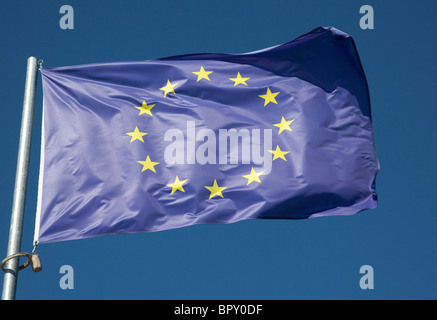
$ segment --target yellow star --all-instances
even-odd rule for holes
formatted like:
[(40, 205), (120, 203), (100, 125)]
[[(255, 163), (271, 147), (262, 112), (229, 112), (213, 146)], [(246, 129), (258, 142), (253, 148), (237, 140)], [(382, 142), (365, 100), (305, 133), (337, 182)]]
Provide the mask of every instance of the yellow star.
[(126, 135), (128, 135), (132, 137), (130, 143), (131, 143), (137, 139), (144, 143), (143, 136), (149, 134), (145, 132), (140, 132), (136, 126), (135, 131), (126, 133)]
[(295, 120), (286, 121), (284, 117), (282, 117), (281, 122), (282, 123), (275, 124), (273, 125), (279, 128), (279, 135), (283, 130), (292, 131), (290, 127), (290, 124)]
[(251, 78), (247, 77), (248, 78), (242, 78), (239, 72), (238, 73), (236, 78), (229, 78), (229, 80), (231, 80), (235, 82), (234, 85), (235, 86), (239, 85), (237, 84), (242, 84), (247, 85), (245, 81), (246, 81)]
[(274, 155), (273, 160), (277, 160), (275, 159), (280, 158), (286, 161), (288, 161), (287, 160), (284, 155), (289, 153), (289, 151), (282, 151), (277, 144), (276, 150), (267, 150), (270, 152)]
[(175, 181), (176, 182), (166, 185), (172, 188), (171, 194), (172, 194), (177, 190), (181, 190), (179, 191), (185, 192), (183, 188), (183, 184), (185, 184), (188, 180), (188, 179), (181, 181), (179, 180), (178, 176), (176, 176)]
[(201, 79), (205, 79), (209, 81), (210, 81), (209, 76), (213, 71), (205, 71), (203, 67), (204, 66), (201, 66), (200, 71), (196, 72), (192, 72), (192, 73), (197, 75), (198, 76), (197, 81), (198, 83)]
[(141, 111), (140, 112), (139, 115), (141, 115), (145, 113), (150, 114), (148, 115), (153, 116), (151, 112), (151, 110), (155, 105), (156, 104), (148, 105), (144, 100), (141, 107), (134, 107)]
[(247, 175), (243, 175), (244, 178), (248, 179), (247, 185), (255, 181), (261, 183), (259, 176), (263, 174), (263, 172), (257, 173), (255, 171), (253, 167), (252, 166), (251, 173)]
[(228, 187), (219, 187), (216, 180), (214, 180), (214, 182), (213, 186), (205, 186), (205, 188), (209, 190), (211, 193), (209, 199), (210, 199), (215, 196), (219, 196), (223, 198), (223, 196), (221, 192), (222, 191)]
[(178, 83), (172, 84), (168, 79), (166, 86), (163, 87), (158, 90), (160, 90), (164, 91), (164, 96), (165, 98), (168, 93), (172, 93), (175, 94), (175, 93), (174, 89), (177, 84), (178, 86)]
[(149, 156), (146, 157), (148, 158), (144, 161), (136, 161), (139, 163), (143, 165), (142, 172), (148, 170), (150, 170), (156, 173), (154, 166), (155, 166), (160, 163), (158, 162), (153, 162), (151, 161)]
[(264, 101), (264, 106), (266, 106), (269, 102), (273, 102), (273, 103), (277, 104), (275, 97), (281, 92), (272, 93), (269, 87), (268, 87), (265, 95), (260, 95), (258, 96), (262, 98), (266, 101)]

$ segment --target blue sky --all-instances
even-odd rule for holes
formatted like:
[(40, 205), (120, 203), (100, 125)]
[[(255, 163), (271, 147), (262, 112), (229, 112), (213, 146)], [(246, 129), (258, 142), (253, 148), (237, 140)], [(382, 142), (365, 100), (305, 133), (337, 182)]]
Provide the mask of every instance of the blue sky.
[[(434, 97), (437, 81), (435, 77), (437, 46), (435, 39), (437, 4), (433, 1), (344, 1), (301, 0), (219, 1), (110, 1), (25, 1), (3, 4), (0, 13), (0, 27), (2, 72), (0, 78), (0, 143), (2, 151), (0, 175), (1, 182), (0, 247), (1, 259), (6, 255), (16, 164), (27, 58), (32, 55), (44, 60), (45, 68), (99, 62), (144, 60), (180, 54), (204, 52), (239, 53), (253, 51), (289, 41), (320, 26), (333, 26), (351, 35), (355, 40), (370, 88), (376, 149), (382, 167), (377, 180), (378, 208), (347, 217), (330, 217), (305, 220), (254, 220), (225, 225), (201, 225), (159, 232), (110, 236), (40, 245), (37, 251), (41, 256), (43, 271), (37, 274), (27, 269), (19, 273), (16, 299), (437, 299), (437, 277), (436, 236), (437, 218), (434, 201), (437, 189), (436, 148), (434, 141), (437, 112)], [(38, 181), (42, 101), (41, 79), (39, 75), (36, 100), (30, 169), (22, 246), (22, 251), (31, 252), (32, 246)], [(374, 6), (375, 29), (361, 30), (359, 8), (366, 4)], [(60, 267), (68, 264), (74, 269), (74, 290), (62, 290), (59, 285)], [(74, 8), (74, 30), (61, 30), (59, 9), (66, 3)], [(374, 290), (362, 290), (359, 285), (361, 265), (371, 265), (374, 270)]]

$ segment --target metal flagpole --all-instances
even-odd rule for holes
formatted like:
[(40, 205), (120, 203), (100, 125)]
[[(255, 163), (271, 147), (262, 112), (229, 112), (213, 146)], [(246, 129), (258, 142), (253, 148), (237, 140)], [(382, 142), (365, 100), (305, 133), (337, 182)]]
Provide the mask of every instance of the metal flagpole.
[[(27, 183), (32, 131), (34, 109), (36, 90), (38, 67), (38, 61), (36, 57), (29, 57), (28, 60), (25, 87), (22, 118), (18, 156), (13, 200), (7, 257), (20, 252), (23, 224), (24, 212)], [(6, 262), (2, 296), (2, 300), (14, 300), (16, 291), (19, 258), (15, 258)]]

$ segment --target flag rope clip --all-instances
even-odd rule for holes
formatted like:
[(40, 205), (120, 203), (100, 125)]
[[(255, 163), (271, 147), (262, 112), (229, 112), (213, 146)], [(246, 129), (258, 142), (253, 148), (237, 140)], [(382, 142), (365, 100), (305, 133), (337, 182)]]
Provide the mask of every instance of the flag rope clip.
[(6, 270), (4, 266), (6, 262), (14, 258), (20, 257), (22, 256), (27, 257), (27, 261), (22, 265), (18, 267), (18, 271), (22, 270), (28, 266), (30, 264), (34, 272), (40, 272), (42, 269), (41, 261), (40, 260), (39, 255), (34, 253), (30, 254), (25, 252), (20, 252), (11, 255), (7, 257), (1, 261), (1, 267), (4, 272), (6, 272)]

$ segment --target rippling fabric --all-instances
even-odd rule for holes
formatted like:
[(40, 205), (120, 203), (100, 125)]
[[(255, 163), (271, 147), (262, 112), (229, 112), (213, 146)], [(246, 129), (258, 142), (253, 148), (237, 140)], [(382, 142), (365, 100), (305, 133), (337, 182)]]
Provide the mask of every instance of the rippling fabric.
[(230, 223), (247, 219), (298, 219), (336, 215), (350, 215), (377, 206), (375, 180), (379, 167), (374, 148), (369, 97), (366, 80), (352, 37), (334, 28), (318, 28), (292, 41), (267, 49), (245, 54), (193, 54), (146, 61), (105, 63), (42, 69), (43, 87), (43, 136), (39, 194), (35, 238), (40, 243), (78, 239), (111, 234), (157, 231), (205, 223)]

